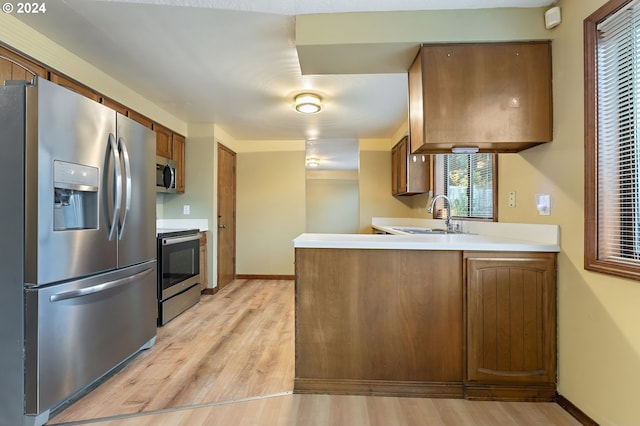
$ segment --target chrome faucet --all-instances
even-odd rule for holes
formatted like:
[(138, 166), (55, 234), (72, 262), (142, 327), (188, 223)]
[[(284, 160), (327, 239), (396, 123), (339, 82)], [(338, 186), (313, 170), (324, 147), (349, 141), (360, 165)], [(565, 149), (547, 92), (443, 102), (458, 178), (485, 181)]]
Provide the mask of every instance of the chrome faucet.
[(448, 207), (447, 212), (447, 216), (445, 220), (447, 232), (452, 232), (453, 228), (451, 222), (451, 201), (446, 195), (442, 194), (438, 194), (433, 197), (426, 213), (432, 214), (436, 201), (441, 198), (446, 200)]

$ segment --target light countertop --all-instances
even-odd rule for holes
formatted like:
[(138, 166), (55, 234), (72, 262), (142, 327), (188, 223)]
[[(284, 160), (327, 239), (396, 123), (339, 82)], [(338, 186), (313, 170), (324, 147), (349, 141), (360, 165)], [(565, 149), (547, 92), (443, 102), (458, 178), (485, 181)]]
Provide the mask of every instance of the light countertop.
[(197, 229), (201, 232), (204, 232), (208, 230), (208, 219), (156, 219), (156, 229), (173, 229), (180, 230), (193, 229)]
[(392, 228), (407, 226), (429, 228), (444, 228), (444, 221), (437, 220), (402, 218), (373, 218), (371, 227), (383, 232), (388, 232), (392, 235), (376, 234), (320, 234), (308, 233), (302, 234), (293, 240), (293, 247), (298, 248), (339, 248), (362, 249), (402, 249), (406, 250), (507, 251), (560, 252), (559, 227), (554, 225), (472, 222), (462, 222), (463, 234), (409, 234)]

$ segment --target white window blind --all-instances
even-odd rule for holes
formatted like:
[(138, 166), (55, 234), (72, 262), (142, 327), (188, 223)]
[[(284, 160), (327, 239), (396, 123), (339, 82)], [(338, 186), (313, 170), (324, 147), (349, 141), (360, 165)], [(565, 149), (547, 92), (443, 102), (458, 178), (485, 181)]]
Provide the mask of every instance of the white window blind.
[(598, 26), (597, 53), (597, 198), (598, 258), (640, 264), (640, 198), (639, 194), (640, 172), (640, 11), (639, 1), (634, 1), (602, 22)]
[(440, 154), (435, 156), (436, 193), (444, 193), (451, 200), (451, 216), (456, 217), (483, 219), (493, 219), (494, 191), (493, 184), (494, 154)]

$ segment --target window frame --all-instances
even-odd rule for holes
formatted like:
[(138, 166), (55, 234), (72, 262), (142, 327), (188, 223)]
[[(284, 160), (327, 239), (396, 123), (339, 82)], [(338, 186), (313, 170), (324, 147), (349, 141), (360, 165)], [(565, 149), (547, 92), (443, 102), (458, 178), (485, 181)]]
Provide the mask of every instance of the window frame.
[(633, 264), (620, 259), (603, 259), (599, 257), (598, 196), (598, 95), (598, 66), (597, 62), (598, 36), (597, 26), (607, 18), (635, 0), (610, 0), (584, 20), (583, 24), (584, 46), (584, 72), (585, 76), (584, 95), (584, 146), (585, 156), (584, 211), (585, 215), (584, 232), (584, 266), (585, 270), (636, 280), (640, 280), (640, 264)]
[[(489, 152), (492, 156), (492, 218), (484, 218), (454, 215), (451, 219), (458, 220), (462, 220), (484, 222), (498, 222), (498, 155), (494, 153)], [(454, 154), (433, 154), (433, 175), (432, 180), (434, 189), (433, 195), (440, 194), (440, 193), (445, 194), (444, 188), (445, 182), (443, 181), (444, 177), (444, 161), (439, 161), (439, 156), (444, 155), (452, 155)], [(437, 201), (442, 203), (442, 199)]]

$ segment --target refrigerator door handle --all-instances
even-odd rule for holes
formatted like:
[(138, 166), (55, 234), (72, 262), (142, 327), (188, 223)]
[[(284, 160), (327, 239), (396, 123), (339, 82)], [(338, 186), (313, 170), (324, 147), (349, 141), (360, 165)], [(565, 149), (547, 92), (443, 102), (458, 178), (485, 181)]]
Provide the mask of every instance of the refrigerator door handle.
[(118, 219), (120, 214), (122, 194), (122, 175), (120, 163), (120, 159), (118, 153), (118, 149), (114, 135), (110, 132), (109, 137), (109, 148), (113, 157), (115, 177), (115, 187), (114, 206), (111, 219), (110, 228), (108, 233), (108, 237), (110, 241), (114, 239), (118, 226)]
[(131, 195), (132, 184), (130, 160), (129, 156), (124, 139), (121, 136), (118, 140), (118, 146), (122, 156), (124, 165), (124, 178), (126, 183), (125, 190), (125, 197), (124, 212), (123, 217), (118, 236), (119, 240), (123, 239), (127, 221), (131, 207), (132, 193)]
[(81, 297), (111, 289), (131, 283), (140, 279), (153, 271), (153, 268), (149, 268), (128, 277), (99, 284), (86, 288), (53, 294), (49, 297), (50, 303)]

